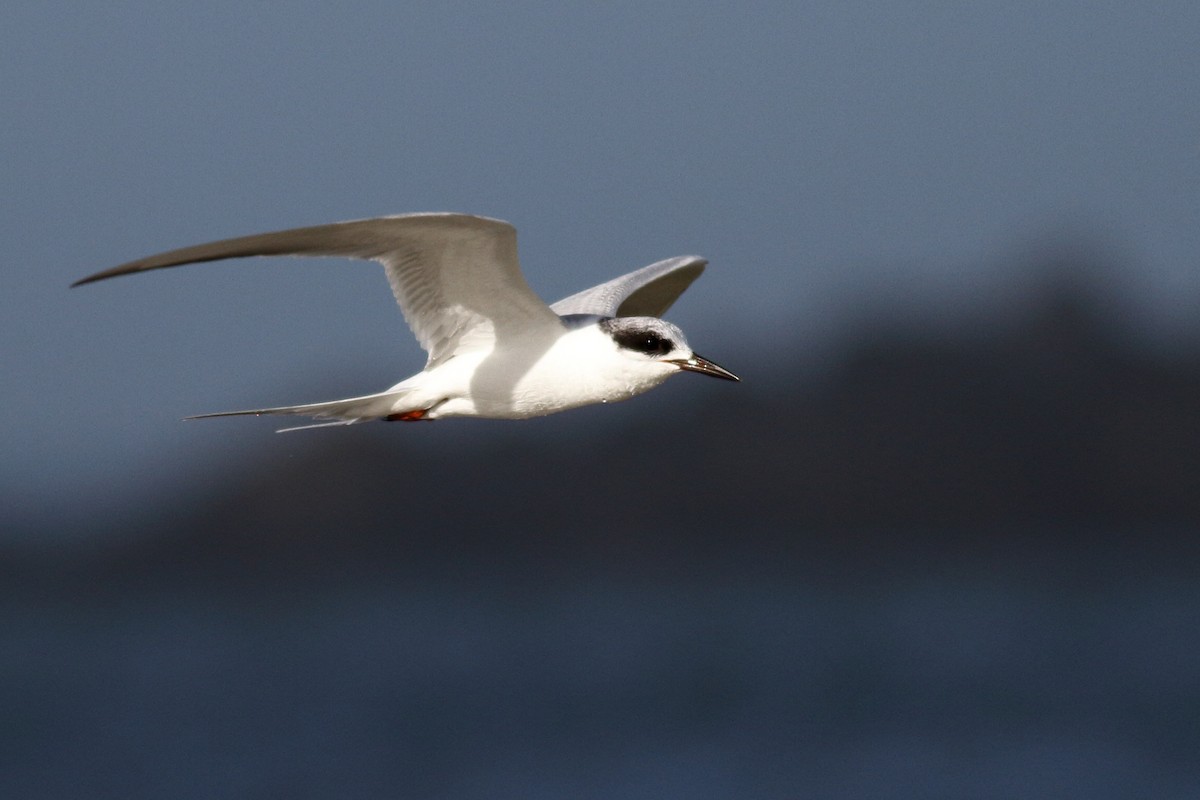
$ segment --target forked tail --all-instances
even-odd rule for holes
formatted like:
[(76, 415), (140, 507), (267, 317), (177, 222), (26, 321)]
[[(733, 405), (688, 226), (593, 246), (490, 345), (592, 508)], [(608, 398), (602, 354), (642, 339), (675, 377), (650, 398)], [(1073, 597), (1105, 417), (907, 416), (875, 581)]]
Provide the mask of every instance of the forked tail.
[(284, 432), (330, 426), (347, 425), (384, 418), (394, 412), (398, 403), (408, 391), (390, 391), (358, 397), (319, 403), (238, 411), (209, 413), (187, 417), (188, 420), (206, 418), (234, 416), (287, 415), (309, 416), (315, 419), (332, 421), (280, 429), (276, 432)]

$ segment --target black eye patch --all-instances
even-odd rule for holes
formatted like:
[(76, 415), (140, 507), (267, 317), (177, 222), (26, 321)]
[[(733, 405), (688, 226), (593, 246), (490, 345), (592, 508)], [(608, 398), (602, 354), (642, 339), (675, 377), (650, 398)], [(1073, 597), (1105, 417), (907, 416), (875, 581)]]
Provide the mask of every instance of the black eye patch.
[(615, 336), (618, 345), (624, 348), (649, 355), (664, 355), (672, 351), (674, 347), (672, 342), (652, 332), (642, 331), (622, 331)]

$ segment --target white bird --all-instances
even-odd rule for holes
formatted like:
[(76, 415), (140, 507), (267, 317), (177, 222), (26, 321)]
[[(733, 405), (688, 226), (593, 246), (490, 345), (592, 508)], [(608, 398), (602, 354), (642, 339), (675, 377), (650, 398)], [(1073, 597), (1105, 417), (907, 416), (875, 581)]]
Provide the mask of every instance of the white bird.
[(737, 376), (692, 352), (680, 328), (658, 318), (701, 273), (707, 261), (690, 255), (661, 261), (546, 306), (527, 285), (519, 268), (515, 228), (505, 221), (454, 213), (423, 213), (359, 220), (246, 236), (183, 248), (136, 260), (80, 279), (74, 286), (128, 274), (191, 263), (266, 255), (333, 256), (374, 260), (382, 264), (407, 323), (429, 358), (423, 370), (380, 393), (328, 402), (199, 415), (205, 417), (244, 415), (300, 415), (333, 421), (322, 425), (343, 425), (378, 419), (409, 421), (455, 417), (530, 418), (591, 404), (621, 401), (651, 389), (682, 370), (737, 381)]

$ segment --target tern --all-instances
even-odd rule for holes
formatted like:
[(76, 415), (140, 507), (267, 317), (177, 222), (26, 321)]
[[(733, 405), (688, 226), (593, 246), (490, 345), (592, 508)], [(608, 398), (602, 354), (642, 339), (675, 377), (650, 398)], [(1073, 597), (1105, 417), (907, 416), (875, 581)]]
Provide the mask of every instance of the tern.
[(641, 394), (683, 370), (738, 382), (737, 376), (693, 352), (679, 328), (659, 318), (700, 274), (708, 262), (696, 256), (671, 257), (547, 305), (528, 287), (518, 263), (515, 227), (501, 220), (455, 213), (419, 213), (350, 221), (246, 236), (187, 247), (143, 258), (85, 277), (71, 286), (179, 265), (253, 256), (334, 256), (381, 262), (401, 311), (428, 359), (423, 370), (380, 393), (326, 402), (199, 415), (190, 418), (249, 415), (298, 415), (329, 421), (301, 428), (352, 424), (371, 420), (408, 421), (461, 417), (520, 419), (546, 415), (591, 404), (616, 402)]

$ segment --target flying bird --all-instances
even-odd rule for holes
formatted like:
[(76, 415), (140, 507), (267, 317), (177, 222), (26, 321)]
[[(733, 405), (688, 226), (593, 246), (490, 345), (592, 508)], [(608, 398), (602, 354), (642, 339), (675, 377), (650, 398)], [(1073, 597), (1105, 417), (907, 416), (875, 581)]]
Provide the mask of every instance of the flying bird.
[(408, 421), (458, 417), (520, 419), (546, 415), (586, 405), (621, 401), (645, 392), (683, 370), (735, 381), (737, 376), (692, 351), (679, 327), (659, 318), (703, 271), (707, 261), (694, 255), (666, 259), (547, 305), (532, 292), (519, 269), (515, 228), (505, 221), (456, 213), (420, 213), (358, 220), (240, 237), (178, 249), (133, 261), (83, 278), (71, 286), (173, 266), (253, 256), (338, 256), (381, 262), (406, 322), (429, 358), (423, 370), (380, 393), (326, 402), (199, 415), (205, 417), (248, 415), (297, 415), (330, 421), (302, 428), (352, 424), (370, 420)]

